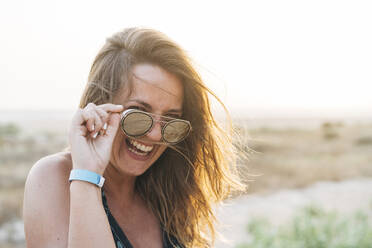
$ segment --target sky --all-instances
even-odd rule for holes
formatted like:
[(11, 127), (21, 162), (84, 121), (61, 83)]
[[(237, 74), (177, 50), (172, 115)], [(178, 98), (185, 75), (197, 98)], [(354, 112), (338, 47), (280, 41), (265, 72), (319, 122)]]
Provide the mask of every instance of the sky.
[(127, 27), (138, 26), (150, 27), (162, 31), (183, 47), (194, 60), (207, 84), (226, 104), (233, 113), (251, 116), (329, 116), (372, 117), (372, 1), (334, 1), (322, 0), (302, 1), (298, 0), (288, 1), (192, 1), (136, 1), (70, 1), (43, 1), (39, 0), (27, 1), (12, 0), (0, 2), (0, 110), (29, 110), (76, 109), (85, 84), (92, 61), (108, 36)]

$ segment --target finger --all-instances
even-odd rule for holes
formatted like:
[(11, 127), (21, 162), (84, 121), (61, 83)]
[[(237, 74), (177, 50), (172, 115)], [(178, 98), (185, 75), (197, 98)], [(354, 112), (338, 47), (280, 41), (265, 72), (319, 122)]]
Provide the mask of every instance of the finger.
[(100, 117), (95, 110), (88, 110), (90, 111), (84, 110), (82, 115), (83, 115), (84, 120), (86, 120), (86, 124), (85, 125), (87, 129), (91, 132), (91, 136), (93, 137), (93, 135), (99, 131), (102, 128), (103, 124)]
[(82, 136), (86, 136), (89, 131), (84, 125), (81, 125), (86, 122), (84, 119), (82, 114), (83, 110), (84, 109), (79, 108), (75, 113), (72, 118), (71, 123), (69, 130), (69, 135), (78, 134)]
[(121, 112), (123, 110), (123, 106), (121, 105), (119, 105), (107, 103), (108, 104), (104, 104), (100, 105), (100, 109), (101, 108), (107, 112), (111, 112), (116, 113)]
[(92, 137), (95, 138), (96, 138), (99, 132), (102, 128), (103, 126), (103, 122), (97, 112), (93, 112), (94, 118), (94, 130), (91, 134)]
[(87, 134), (85, 133), (94, 131), (95, 127), (94, 126), (95, 121), (94, 120), (94, 114), (90, 111), (85, 110), (87, 109), (81, 109), (79, 108), (74, 115), (72, 119), (70, 131), (76, 130), (80, 130), (81, 134), (84, 134), (85, 137), (86, 135)]
[(72, 125), (75, 126), (79, 126), (83, 123), (85, 122), (85, 121), (82, 115), (83, 109), (79, 108), (75, 113), (72, 118)]
[(95, 129), (95, 117), (94, 112), (84, 109), (81, 114), (82, 115), (82, 119), (84, 120), (86, 128), (91, 132), (93, 132)]
[(112, 113), (109, 118), (108, 125), (106, 132), (106, 136), (107, 134), (113, 140), (115, 136), (119, 126), (120, 120), (120, 114), (116, 113)]
[(87, 129), (91, 132), (94, 132), (95, 128), (95, 120), (94, 120), (96, 117), (94, 113), (96, 106), (95, 104), (90, 102), (90, 103), (87, 104), (83, 110), (82, 115), (83, 115), (83, 119), (86, 121), (86, 125)]
[(95, 103), (91, 102), (89, 102), (86, 106), (85, 108), (93, 108), (97, 105)]
[(109, 113), (99, 107), (96, 108), (97, 113), (100, 117), (103, 123), (107, 123), (109, 117)]

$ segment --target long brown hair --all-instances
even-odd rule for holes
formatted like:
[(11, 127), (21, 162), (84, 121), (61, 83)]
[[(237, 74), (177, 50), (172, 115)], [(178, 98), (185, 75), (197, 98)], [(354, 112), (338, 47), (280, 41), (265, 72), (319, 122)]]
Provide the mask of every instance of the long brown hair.
[[(212, 210), (212, 205), (224, 199), (234, 190), (243, 188), (238, 179), (235, 167), (235, 155), (229, 133), (219, 127), (211, 112), (208, 96), (212, 95), (218, 99), (205, 85), (186, 54), (181, 48), (162, 33), (151, 29), (141, 28), (128, 28), (107, 39), (106, 43), (95, 58), (89, 75), (88, 82), (80, 103), (81, 108), (85, 107), (89, 102), (100, 104), (111, 102), (118, 91), (123, 87), (131, 87), (131, 71), (134, 65), (141, 63), (148, 63), (156, 65), (175, 75), (181, 80), (184, 89), (183, 118), (190, 121), (193, 129), (189, 136), (182, 142), (172, 149), (167, 149), (155, 163), (143, 174), (136, 179), (136, 189), (157, 217), (164, 229), (186, 247), (207, 247), (212, 246), (216, 235), (215, 226), (216, 220)], [(226, 109), (220, 100), (221, 105)]]

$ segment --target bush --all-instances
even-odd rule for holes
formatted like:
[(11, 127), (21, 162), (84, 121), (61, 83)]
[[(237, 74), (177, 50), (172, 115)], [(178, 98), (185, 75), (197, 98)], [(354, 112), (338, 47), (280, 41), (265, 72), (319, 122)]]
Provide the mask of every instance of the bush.
[(339, 136), (340, 136), (338, 131), (339, 127), (342, 127), (342, 125), (337, 123), (334, 123), (326, 122), (322, 124), (323, 138), (326, 140), (331, 140), (339, 138)]
[(20, 132), (20, 128), (16, 125), (12, 123), (7, 123), (9, 124), (0, 124), (0, 138), (3, 137), (14, 137), (18, 136)]
[(256, 219), (249, 223), (248, 230), (252, 238), (251, 242), (238, 245), (237, 248), (326, 248), (372, 248), (372, 226), (368, 219), (367, 215), (361, 212), (358, 212), (350, 216), (342, 216), (335, 212), (328, 212), (316, 207), (306, 207), (288, 224), (274, 229), (265, 219)]
[(372, 138), (371, 136), (367, 136), (365, 137), (361, 137), (357, 139), (355, 143), (357, 144), (355, 145), (372, 145)]

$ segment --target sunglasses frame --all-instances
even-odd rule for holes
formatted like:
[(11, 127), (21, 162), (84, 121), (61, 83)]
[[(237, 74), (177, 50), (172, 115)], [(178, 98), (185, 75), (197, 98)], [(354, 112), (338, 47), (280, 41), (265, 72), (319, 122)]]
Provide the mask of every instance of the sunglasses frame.
[[(132, 138), (136, 138), (144, 136), (150, 132), (154, 126), (154, 123), (157, 122), (166, 123), (163, 125), (161, 125), (161, 131), (162, 141), (168, 144), (174, 145), (182, 141), (187, 138), (187, 137), (190, 133), (192, 129), (191, 123), (189, 121), (181, 119), (165, 116), (160, 115), (151, 113), (136, 109), (128, 109), (124, 111), (123, 111), (121, 115), (120, 126), (121, 130), (123, 131), (125, 135)], [(138, 135), (132, 135), (127, 133), (124, 127), (124, 122), (125, 118), (131, 114), (133, 113), (140, 113), (149, 116), (151, 120), (151, 125), (145, 133)], [(187, 133), (183, 138), (176, 142), (168, 142), (164, 137), (165, 128), (170, 124), (174, 122), (181, 122), (186, 123), (189, 128), (188, 129)], [(157, 120), (152, 116), (156, 116), (163, 117), (166, 119), (170, 119), (170, 121)]]

